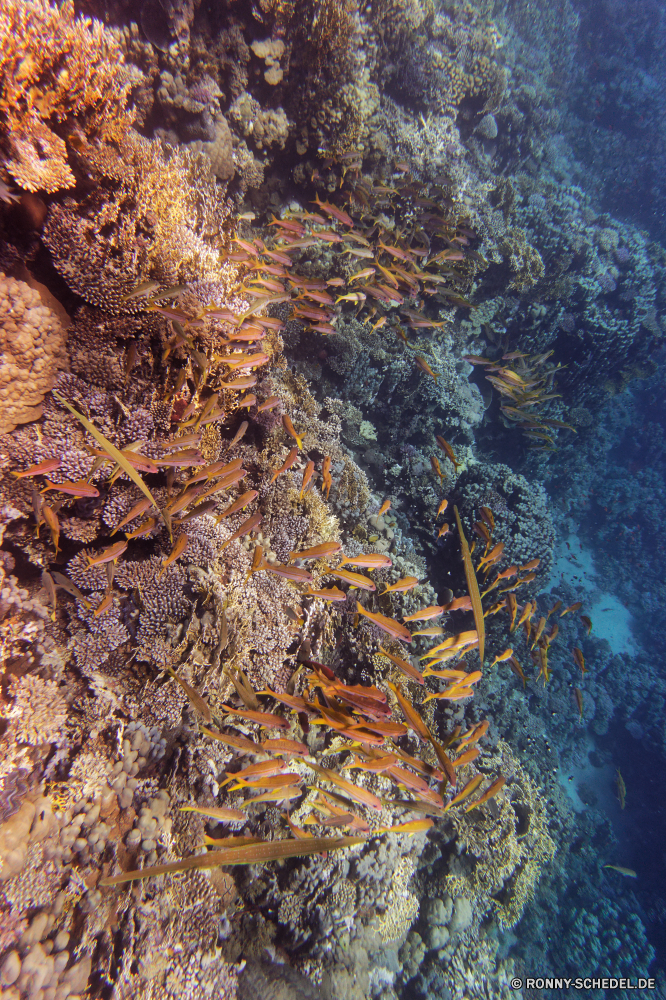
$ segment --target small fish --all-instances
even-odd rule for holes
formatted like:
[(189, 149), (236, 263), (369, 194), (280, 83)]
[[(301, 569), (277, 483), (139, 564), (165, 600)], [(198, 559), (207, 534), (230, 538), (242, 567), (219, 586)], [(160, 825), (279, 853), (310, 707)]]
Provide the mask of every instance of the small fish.
[(127, 548), (127, 540), (120, 541), (104, 549), (95, 556), (88, 556), (88, 567), (101, 565), (114, 560), (124, 553)]
[(477, 775), (472, 778), (456, 796), (447, 803), (444, 809), (444, 812), (463, 801), (477, 789), (484, 779), (484, 775)]
[(232, 808), (211, 806), (186, 805), (179, 807), (179, 812), (193, 812), (214, 819), (218, 822), (247, 822), (247, 816), (244, 812)]
[(244, 408), (248, 409), (257, 402), (256, 396), (252, 394), (248, 394), (248, 395), (239, 400), (237, 404), (238, 408)]
[(290, 725), (288, 720), (283, 717), (270, 713), (265, 713), (247, 709), (239, 710), (225, 704), (221, 704), (220, 708), (225, 712), (231, 714), (256, 722), (261, 725), (271, 728), (289, 729)]
[(266, 571), (283, 578), (297, 582), (307, 583), (311, 583), (313, 579), (312, 574), (303, 568), (294, 566), (276, 565), (265, 563), (262, 568)]
[(222, 733), (216, 732), (201, 725), (201, 730), (206, 736), (233, 748), (243, 754), (247, 753), (258, 754), (263, 753), (262, 745), (236, 733), (232, 734)]
[(395, 620), (382, 614), (369, 612), (357, 601), (356, 609), (358, 614), (366, 617), (381, 629), (386, 632), (394, 638), (399, 639), (404, 642), (410, 643), (413, 640), (411, 634), (407, 628)]
[[(574, 612), (579, 610), (583, 605), (583, 601), (579, 601), (565, 608), (560, 614), (560, 618), (570, 612)], [(525, 568), (526, 567), (521, 567), (521, 570)]]
[(543, 615), (539, 620), (536, 629), (534, 637), (532, 644), (532, 649), (536, 646), (542, 634), (546, 624), (547, 619)]
[(432, 626), (425, 629), (413, 632), (412, 633), (413, 636), (423, 636), (430, 637), (439, 636), (444, 634), (444, 628), (437, 626)]
[(460, 464), (456, 458), (451, 446), (441, 435), (437, 435), (436, 440), (446, 455), (453, 464), (456, 472), (460, 466)]
[(430, 620), (439, 616), (444, 613), (444, 606), (429, 606), (417, 612), (415, 612), (403, 618), (403, 622), (410, 622), (415, 621)]
[(579, 667), (583, 676), (587, 671), (585, 666), (585, 662), (583, 654), (579, 647), (573, 647), (573, 656), (576, 663)]
[(626, 868), (626, 867), (609, 864), (603, 866), (603, 868), (607, 868), (615, 870), (621, 874), (626, 877), (637, 878), (637, 873), (632, 869)]
[(171, 666), (167, 664), (165, 667), (167, 671), (185, 692), (193, 706), (200, 714), (206, 723), (210, 724), (213, 721), (209, 707), (198, 691), (187, 682), (179, 676)]
[(312, 479), (314, 472), (314, 461), (309, 460), (303, 473), (302, 483), (299, 496), (299, 500), (303, 495)]
[(421, 685), (425, 684), (421, 673), (411, 662), (404, 659), (389, 652), (380, 646), (378, 651), (389, 659), (407, 676)]
[(157, 577), (161, 577), (169, 565), (174, 562), (186, 551), (189, 541), (187, 534), (182, 533), (176, 538), (171, 552), (167, 558), (163, 561), (162, 567)]
[(437, 382), (439, 377), (432, 369), (428, 363), (423, 357), (419, 355), (415, 355), (414, 358), (416, 365), (425, 373), (429, 375)]
[[(433, 455), (430, 459), (431, 466), (434, 472), (439, 478), (441, 484), (443, 480), (443, 474), (437, 457)], [(445, 506), (449, 502), (445, 501)]]
[(240, 425), (234, 437), (231, 441), (229, 445), (229, 450), (242, 439), (247, 430), (249, 425), (248, 421), (243, 421)]
[(370, 791), (355, 784), (342, 777), (334, 771), (320, 767), (318, 765), (308, 762), (308, 766), (313, 770), (321, 777), (335, 785), (339, 788), (347, 795), (356, 801), (377, 811), (381, 811), (383, 807), (381, 801)]
[(212, 501), (200, 502), (188, 512), (180, 516), (177, 520), (177, 524), (183, 524), (216, 510), (218, 501), (214, 500), (210, 500)]
[(361, 554), (356, 557), (344, 557), (339, 566), (349, 565), (361, 568), (383, 568), (392, 566), (392, 561), (389, 556), (377, 553)]
[(144, 498), (138, 502), (130, 509), (128, 513), (116, 526), (111, 532), (111, 536), (120, 529), (136, 518), (137, 518), (147, 511), (152, 505), (150, 499)]
[(279, 469), (275, 471), (270, 480), (270, 484), (281, 474), (289, 470), (297, 462), (299, 450), (296, 446), (290, 452), (284, 463)]
[(574, 687), (574, 693), (578, 709), (579, 709), (579, 717), (581, 722), (583, 717), (583, 696), (582, 691), (578, 687)]
[[(441, 516), (447, 508), (449, 503), (448, 499), (443, 499), (440, 503), (437, 512), (437, 516)], [(438, 467), (439, 470), (439, 463), (437, 463)]]
[(297, 443), (298, 450), (302, 450), (303, 446), (303, 438), (297, 434), (293, 426), (291, 419), (288, 414), (283, 414), (282, 421), (284, 428), (287, 432)]
[(69, 578), (58, 572), (54, 571), (52, 574), (56, 586), (62, 589), (71, 596), (83, 603), (86, 608), (90, 607), (91, 603)]
[(489, 721), (484, 720), (472, 726), (459, 741), (458, 750), (460, 750), (471, 745), (479, 740), (489, 729)]
[(313, 559), (326, 558), (342, 550), (342, 544), (338, 542), (326, 542), (305, 550), (290, 552), (288, 562), (290, 563), (300, 559)]
[(61, 458), (51, 458), (32, 466), (21, 472), (12, 471), (12, 475), (19, 479), (41, 475), (45, 475), (56, 471), (61, 465)]
[(511, 656), (508, 662), (512, 670), (521, 680), (525, 689), (526, 683), (526, 678), (523, 670), (519, 662), (515, 656)]
[(419, 579), (412, 576), (408, 576), (400, 579), (395, 583), (387, 586), (383, 592), (382, 596), (390, 592), (405, 592), (411, 590), (419, 584)]
[(231, 382), (220, 381), (219, 385), (230, 390), (239, 391), (250, 388), (257, 384), (258, 380), (256, 375), (242, 377)]
[(254, 490), (250, 490), (243, 494), (218, 516), (215, 523), (218, 523), (226, 517), (234, 514), (243, 509), (251, 502), (259, 496), (258, 491)]
[(592, 627), (592, 621), (588, 616), (582, 615), (580, 617), (581, 622), (584, 624), (588, 635), (590, 634)]
[(262, 751), (284, 756), (310, 756), (310, 750), (307, 745), (292, 739), (282, 738), (275, 738), (264, 741), (261, 745)]
[(41, 508), (41, 512), (45, 522), (51, 533), (52, 540), (55, 548), (55, 554), (57, 558), (59, 548), (59, 544), (60, 524), (56, 513), (52, 508), (44, 503)]
[(120, 302), (123, 304), (133, 299), (146, 296), (155, 291), (160, 287), (160, 283), (156, 281), (148, 280), (140, 283), (132, 290), (121, 298)]
[(391, 506), (391, 500), (385, 500), (381, 506), (378, 512), (377, 517), (381, 516), (389, 510)]
[(618, 799), (621, 810), (624, 810), (626, 802), (626, 785), (619, 769), (616, 769), (616, 786), (618, 795)]
[(229, 544), (233, 541), (255, 530), (261, 522), (262, 518), (261, 514), (256, 513), (247, 518), (240, 526), (223, 544), (219, 550), (222, 551)]
[(548, 611), (546, 617), (548, 618), (562, 607), (562, 601), (558, 600)]
[(335, 577), (357, 588), (369, 591), (375, 591), (376, 587), (372, 580), (363, 575), (341, 569), (334, 570), (328, 570), (327, 574)]
[(438, 530), (438, 538), (445, 537), (450, 531), (450, 526), (448, 522), (445, 522)]
[(486, 506), (480, 506), (480, 513), (482, 517), (492, 532), (495, 530), (495, 523), (494, 516), (490, 508)]
[(498, 777), (475, 802), (471, 803), (466, 807), (465, 812), (468, 812), (485, 802), (496, 796), (501, 789), (506, 783), (506, 779), (502, 776)]
[(205, 460), (199, 450), (193, 448), (188, 449), (184, 449), (178, 452), (164, 456), (160, 459), (156, 459), (156, 464), (160, 466), (172, 466), (178, 468), (185, 468), (195, 466), (201, 466), (205, 465)]
[(496, 663), (503, 662), (510, 659), (513, 655), (513, 649), (508, 648), (501, 653), (502, 654), (497, 654), (492, 662), (491, 661), (490, 667), (494, 666)]
[(286, 773), (287, 769), (285, 762), (280, 759), (272, 758), (261, 762), (249, 765), (236, 772), (226, 772), (226, 779), (220, 783), (220, 788), (235, 781), (241, 780), (246, 781), (250, 779), (270, 777)]
[(155, 528), (157, 524), (157, 519), (154, 517), (150, 517), (131, 532), (125, 534), (126, 539), (127, 541), (141, 537), (147, 534)]
[(265, 411), (273, 408), (280, 403), (280, 398), (274, 395), (269, 397), (257, 406), (257, 413)]
[(536, 569), (539, 565), (541, 561), (540, 558), (536, 558), (523, 565), (518, 568), (521, 573), (528, 571)]
[(307, 592), (308, 596), (314, 597), (325, 601), (342, 602), (346, 601), (347, 595), (339, 589), (335, 587), (324, 589), (315, 590), (308, 586)]
[(57, 598), (57, 589), (54, 579), (48, 571), (44, 570), (41, 576), (41, 580), (42, 584), (46, 590), (52, 606), (52, 617), (55, 622)]
[(57, 485), (47, 478), (46, 480), (47, 486), (41, 490), (42, 495), (50, 490), (55, 490), (80, 498), (88, 498), (97, 497), (100, 495), (98, 490), (84, 479), (73, 482), (64, 482)]
[(93, 616), (96, 617), (105, 613), (112, 607), (113, 601), (113, 594), (109, 593), (102, 599), (93, 612)]

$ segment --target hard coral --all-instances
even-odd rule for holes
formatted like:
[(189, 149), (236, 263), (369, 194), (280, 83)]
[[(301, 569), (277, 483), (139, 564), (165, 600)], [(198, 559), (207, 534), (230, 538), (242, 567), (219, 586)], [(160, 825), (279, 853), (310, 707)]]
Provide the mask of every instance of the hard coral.
[(65, 333), (56, 314), (42, 303), (39, 293), (24, 282), (0, 274), (0, 433), (11, 431), (19, 424), (37, 419), (41, 414), (41, 401), (54, 384), (57, 369), (65, 367)]
[(100, 22), (75, 17), (74, 2), (67, 0), (60, 8), (43, 0), (7, 0), (0, 10), (0, 143), (4, 150), (6, 167), (17, 183), (28, 190), (54, 192), (74, 185), (75, 178), (68, 162), (66, 139), (76, 130), (105, 141), (122, 137), (133, 120), (127, 106), (131, 81), (121, 50), (111, 33)]
[(207, 156), (169, 148), (131, 132), (114, 149), (86, 142), (77, 154), (81, 166), (100, 183), (92, 188), (82, 203), (71, 198), (51, 207), (42, 236), (56, 266), (71, 288), (93, 304), (115, 313), (123, 309), (123, 298), (141, 279), (152, 278), (168, 285), (193, 280), (220, 280), (220, 255), (213, 245), (231, 210), (220, 196)]

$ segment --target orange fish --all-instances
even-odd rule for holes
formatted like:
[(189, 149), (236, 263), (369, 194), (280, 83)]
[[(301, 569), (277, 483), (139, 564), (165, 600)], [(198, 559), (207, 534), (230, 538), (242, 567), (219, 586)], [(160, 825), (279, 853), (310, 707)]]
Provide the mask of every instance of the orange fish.
[(282, 473), (289, 470), (295, 464), (298, 459), (298, 447), (292, 449), (284, 463), (272, 476), (270, 480), (271, 483)]
[(413, 680), (422, 685), (424, 684), (423, 676), (419, 670), (413, 666), (411, 662), (404, 659), (389, 652), (380, 646), (378, 651), (388, 658), (405, 674)]
[(356, 557), (344, 557), (339, 566), (349, 565), (361, 568), (380, 568), (392, 566), (392, 561), (390, 557), (386, 555), (374, 553), (360, 555)]
[(85, 479), (81, 479), (74, 482), (65, 482), (58, 484), (53, 483), (48, 477), (46, 480), (47, 486), (41, 490), (42, 495), (50, 490), (56, 490), (80, 498), (91, 498), (99, 496), (99, 490), (95, 487), (88, 483)]
[(362, 788), (343, 778), (334, 771), (320, 767), (318, 765), (308, 762), (307, 766), (313, 770), (321, 777), (337, 786), (347, 795), (353, 799), (379, 812), (383, 809), (381, 801), (372, 793), (366, 789)]
[(574, 660), (581, 670), (581, 674), (584, 675), (587, 671), (585, 665), (585, 661), (582, 652), (579, 647), (574, 647), (573, 652)]
[(432, 369), (428, 363), (423, 357), (419, 355), (415, 355), (415, 361), (417, 366), (425, 373), (429, 375), (437, 382), (439, 377)]
[(119, 557), (127, 548), (127, 541), (119, 541), (113, 545), (104, 549), (95, 556), (88, 556), (88, 566), (92, 566), (101, 565), (108, 562), (113, 561)]
[(438, 531), (438, 538), (445, 536), (450, 532), (450, 526), (448, 522), (445, 522)]
[(259, 495), (257, 490), (250, 490), (243, 494), (219, 515), (216, 519), (216, 523), (218, 523), (226, 517), (234, 514), (243, 509)]
[[(441, 515), (446, 509), (449, 503), (448, 499), (443, 499), (440, 503), (437, 512), (437, 516)], [(439, 470), (439, 463), (437, 463), (438, 467)]]
[(283, 414), (282, 419), (283, 426), (287, 432), (297, 443), (298, 450), (302, 450), (303, 446), (303, 438), (297, 434), (290, 418), (288, 414)]
[(386, 500), (381, 506), (378, 512), (377, 516), (381, 516), (390, 509), (391, 505), (391, 500)]
[(580, 619), (584, 625), (587, 630), (587, 634), (589, 635), (591, 631), (592, 627), (592, 623), (591, 619), (587, 616), (581, 614)]
[(255, 530), (261, 522), (262, 518), (261, 514), (255, 513), (246, 520), (240, 526), (223, 544), (220, 549), (221, 552), (229, 543)]
[(525, 571), (535, 570), (539, 565), (541, 561), (540, 557), (529, 561), (524, 565), (519, 567), (521, 573)]
[(50, 458), (32, 466), (21, 472), (12, 472), (12, 475), (18, 479), (51, 473), (57, 470), (61, 464), (61, 458)]
[[(57, 515), (53, 509), (44, 503), (41, 507), (41, 513), (45, 522), (51, 533), (53, 543), (55, 547), (56, 558), (59, 550), (58, 546), (59, 542), (60, 527)], [(40, 522), (38, 522), (38, 529)]]
[(562, 617), (568, 613), (578, 611), (583, 605), (583, 601), (579, 601), (567, 607), (560, 613), (560, 617)]
[(342, 591), (335, 587), (327, 589), (314, 590), (308, 586), (307, 593), (308, 595), (325, 601), (330, 601), (339, 602), (346, 601), (347, 595)]
[(126, 539), (127, 541), (144, 536), (154, 529), (157, 525), (157, 519), (154, 517), (150, 517), (131, 532), (125, 534)]
[(265, 411), (273, 408), (280, 403), (280, 398), (274, 395), (269, 397), (257, 406), (257, 413)]
[(506, 783), (506, 779), (501, 776), (487, 788), (480, 798), (466, 807), (465, 812), (468, 812), (485, 802), (496, 796), (501, 789)]
[(407, 622), (429, 620), (440, 616), (445, 610), (444, 606), (430, 606), (418, 612), (415, 612), (403, 618), (403, 622)]
[(547, 611), (547, 619), (552, 614), (558, 611), (562, 606), (563, 601), (559, 600)]
[(357, 612), (370, 620), (380, 628), (385, 631), (394, 638), (399, 639), (404, 642), (412, 642), (412, 637), (408, 629), (393, 619), (377, 613), (372, 613), (368, 611), (357, 601)]
[(313, 579), (312, 575), (306, 570), (300, 567), (292, 566), (274, 565), (269, 563), (265, 563), (262, 568), (266, 571), (286, 579), (297, 582), (307, 583), (311, 583)]
[(93, 612), (93, 616), (96, 617), (107, 612), (112, 606), (113, 600), (113, 594), (109, 593), (102, 599)]
[[(430, 459), (432, 468), (435, 473), (439, 478), (441, 483), (443, 479), (443, 475), (437, 456), (433, 455)], [(445, 507), (448, 502), (449, 501), (445, 501), (444, 503)]]
[(500, 654), (496, 655), (490, 666), (494, 666), (496, 663), (503, 662), (510, 659), (513, 655), (513, 649), (508, 648)]
[(312, 478), (314, 471), (314, 461), (309, 460), (303, 473), (302, 483), (299, 498), (302, 498), (305, 491)]
[(333, 570), (326, 571), (331, 575), (357, 588), (369, 591), (375, 591), (377, 586), (366, 576), (341, 569)]
[(390, 592), (405, 592), (412, 589), (418, 585), (420, 581), (416, 577), (409, 576), (400, 579), (395, 583), (387, 586), (383, 592), (382, 596)]
[(579, 717), (581, 721), (583, 717), (583, 695), (581, 691), (578, 687), (574, 687), (574, 692), (578, 709), (579, 709)]
[(326, 542), (314, 547), (299, 551), (294, 550), (290, 553), (288, 562), (290, 563), (300, 559), (315, 559), (324, 558), (333, 555), (342, 550), (342, 544), (338, 542)]
[(142, 514), (152, 506), (151, 500), (146, 498), (141, 500), (132, 507), (127, 514), (116, 526), (111, 532), (111, 536), (121, 528)]
[(514, 631), (517, 611), (517, 601), (514, 594), (508, 594), (506, 600), (507, 602), (506, 606), (510, 615), (510, 633)]
[(455, 455), (451, 446), (441, 435), (437, 435), (436, 440), (446, 455), (453, 464), (456, 473), (460, 465), (460, 464), (455, 457)]
[(237, 432), (228, 447), (230, 449), (241, 440), (247, 430), (249, 425), (248, 421), (243, 421), (240, 425)]
[(176, 540), (170, 554), (163, 563), (160, 572), (158, 575), (160, 578), (168, 566), (179, 558), (184, 553), (187, 548), (189, 539), (185, 533), (181, 533)]
[(448, 802), (444, 809), (445, 812), (466, 799), (476, 790), (483, 781), (483, 775), (477, 775), (473, 778), (472, 778), (456, 796)]

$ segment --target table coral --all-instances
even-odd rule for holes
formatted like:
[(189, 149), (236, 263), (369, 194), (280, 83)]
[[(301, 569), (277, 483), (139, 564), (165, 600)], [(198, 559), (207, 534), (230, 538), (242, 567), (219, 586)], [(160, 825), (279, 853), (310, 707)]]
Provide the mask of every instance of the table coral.
[(43, 303), (38, 292), (25, 283), (6, 276), (0, 272), (0, 352), (2, 356), (0, 363), (0, 434), (12, 431), (17, 425), (35, 420), (41, 415), (41, 401), (54, 384), (57, 371), (67, 365), (65, 349), (66, 334), (57, 315)]
[(27, 190), (52, 192), (75, 185), (75, 177), (68, 161), (68, 143), (74, 130), (105, 141), (121, 138), (133, 121), (128, 105), (132, 76), (114, 35), (99, 22), (76, 17), (73, 0), (68, 0), (60, 7), (41, 0), (6, 0), (0, 12), (0, 110), (2, 114), (0, 141), (5, 153), (5, 165), (18, 184)]

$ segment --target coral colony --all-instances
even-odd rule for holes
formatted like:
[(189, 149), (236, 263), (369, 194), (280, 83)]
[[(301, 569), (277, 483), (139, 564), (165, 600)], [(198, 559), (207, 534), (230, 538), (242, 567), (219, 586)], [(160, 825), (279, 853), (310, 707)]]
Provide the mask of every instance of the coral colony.
[[(428, 0), (260, 0), (258, 4), (92, 3), (4, 0), (0, 14), (0, 981), (6, 1000), (187, 1000), (280, 996), (352, 1000), (523, 996), (509, 984), (518, 975), (647, 975), (654, 953), (608, 819), (592, 793), (566, 787), (566, 776), (608, 729), (623, 663), (594, 632), (599, 587), (576, 585), (574, 498), (590, 492), (604, 400), (652, 371), (666, 255), (643, 231), (596, 210), (592, 196), (555, 168), (558, 81), (572, 63), (578, 19), (568, 1), (557, 16), (537, 6), (541, 44), (551, 46), (549, 70), (525, 52), (533, 40), (523, 7)], [(617, 756), (612, 761), (609, 809), (632, 808)]]

